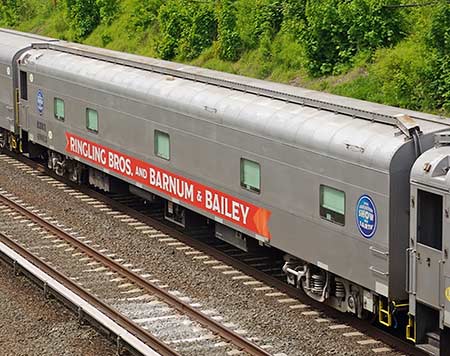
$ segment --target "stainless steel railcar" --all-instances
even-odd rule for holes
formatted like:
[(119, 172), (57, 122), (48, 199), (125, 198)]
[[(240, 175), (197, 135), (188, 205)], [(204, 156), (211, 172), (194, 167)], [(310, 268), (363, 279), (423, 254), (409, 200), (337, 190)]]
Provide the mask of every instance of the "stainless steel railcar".
[[(427, 342), (427, 333), (440, 328), (445, 335), (450, 323), (441, 304), (419, 297), (421, 289), (430, 286), (410, 281), (427, 279), (428, 273), (450, 276), (450, 272), (443, 269), (416, 272), (418, 252), (414, 236), (417, 221), (409, 216), (411, 210), (410, 179), (411, 168), (419, 155), (433, 146), (435, 134), (449, 128), (446, 121), (435, 116), (217, 72), (4, 30), (0, 30), (0, 110), (1, 144), (35, 156), (47, 154), (50, 168), (78, 182), (85, 176), (89, 183), (106, 190), (112, 189), (112, 176), (128, 183), (132, 191), (151, 200), (155, 195), (165, 199), (165, 218), (182, 225), (188, 225), (190, 211), (200, 214), (215, 222), (216, 236), (244, 249), (251, 241), (283, 251), (286, 255), (285, 271), (289, 282), (301, 288), (312, 298), (332, 305), (342, 311), (363, 315), (365, 311), (378, 314), (380, 322), (389, 326), (394, 325), (396, 313), (402, 309), (409, 313), (408, 337), (421, 344)], [(429, 293), (441, 300), (450, 281), (445, 280)], [(434, 247), (441, 247), (442, 262), (448, 258), (445, 243)], [(444, 214), (447, 208), (437, 205), (436, 209)]]

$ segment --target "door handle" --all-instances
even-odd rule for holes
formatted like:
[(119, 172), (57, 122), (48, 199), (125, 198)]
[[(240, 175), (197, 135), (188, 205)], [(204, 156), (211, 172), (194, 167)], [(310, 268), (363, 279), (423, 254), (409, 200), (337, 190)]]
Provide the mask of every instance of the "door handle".
[(431, 260), (430, 257), (428, 257), (426, 258), (426, 262), (428, 266), (429, 268), (431, 264)]

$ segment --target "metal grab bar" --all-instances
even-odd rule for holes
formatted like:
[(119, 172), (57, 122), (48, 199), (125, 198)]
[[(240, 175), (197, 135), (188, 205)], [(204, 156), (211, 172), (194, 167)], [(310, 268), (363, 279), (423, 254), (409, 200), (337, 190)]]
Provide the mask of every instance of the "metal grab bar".
[(411, 286), (412, 285), (410, 273), (411, 257), (411, 253), (413, 250), (413, 248), (407, 248), (406, 251), (406, 257), (405, 255), (406, 263), (406, 269), (405, 267), (406, 273), (406, 279), (405, 277), (406, 283), (406, 291), (408, 294), (412, 294), (413, 292)]
[(381, 255), (386, 257), (389, 256), (389, 252), (385, 252), (377, 249), (373, 246), (371, 246), (370, 245), (369, 250), (373, 252)]
[(445, 295), (445, 291), (443, 289), (443, 285), (446, 285), (443, 282), (443, 267), (442, 267), (445, 262), (445, 260), (440, 260), (438, 261), (439, 267), (439, 284), (438, 288), (439, 298), (439, 304), (441, 308), (445, 308), (445, 302), (443, 299), (443, 295)]
[(379, 274), (383, 276), (389, 276), (389, 272), (384, 272), (380, 271), (373, 266), (370, 266), (369, 269), (370, 270), (375, 273)]

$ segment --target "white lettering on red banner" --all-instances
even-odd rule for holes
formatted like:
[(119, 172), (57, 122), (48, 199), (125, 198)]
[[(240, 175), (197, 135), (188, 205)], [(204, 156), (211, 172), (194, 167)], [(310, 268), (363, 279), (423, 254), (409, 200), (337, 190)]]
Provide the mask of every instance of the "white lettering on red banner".
[(270, 211), (191, 180), (170, 172), (148, 163), (121, 153), (109, 148), (90, 141), (76, 135), (66, 132), (67, 145), (66, 152), (131, 179), (154, 190), (161, 192), (195, 207), (208, 212), (218, 217), (229, 221), (270, 240), (270, 233), (268, 225), (271, 213)]

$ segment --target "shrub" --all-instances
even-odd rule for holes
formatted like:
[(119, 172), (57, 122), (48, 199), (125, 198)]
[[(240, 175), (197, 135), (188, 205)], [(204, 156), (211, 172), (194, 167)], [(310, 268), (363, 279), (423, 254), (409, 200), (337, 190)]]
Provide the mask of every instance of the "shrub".
[(272, 37), (280, 30), (283, 18), (283, 9), (281, 0), (241, 0), (236, 2), (237, 16), (237, 30), (243, 42), (244, 46), (248, 49), (255, 49), (260, 43), (260, 39), (267, 35)]
[(304, 22), (305, 24), (306, 8), (306, 1), (290, 0), (284, 0), (282, 6), (282, 10), (283, 20), (281, 25), (281, 29), (283, 33), (288, 34), (298, 42), (301, 42), (301, 35), (305, 29)]
[(370, 74), (375, 77), (379, 85), (377, 89), (383, 94), (385, 103), (388, 104), (412, 109), (431, 108), (433, 100), (430, 89), (432, 84), (429, 78), (432, 69), (427, 60), (427, 49), (419, 43), (411, 42), (406, 42), (397, 46), (394, 50), (386, 49), (378, 51), (375, 58), (375, 63), (371, 69)]
[(216, 35), (217, 25), (214, 14), (212, 3), (193, 3), (187, 0), (170, 0), (160, 7), (158, 18), (161, 38), (158, 42), (156, 50), (160, 57), (164, 59), (171, 59), (178, 55), (182, 59), (190, 60), (196, 57), (205, 49), (211, 45)]
[(115, 18), (119, 10), (120, 5), (119, 0), (96, 0), (96, 4), (99, 10), (99, 13), (100, 21), (108, 25), (112, 25), (111, 24)]
[(73, 39), (76, 41), (80, 41), (84, 39), (97, 27), (100, 22), (100, 12), (99, 7), (96, 0), (66, 0), (66, 1)]
[(447, 111), (450, 111), (450, 4), (446, 1), (441, 1), (431, 18), (431, 25), (427, 37), (427, 42), (430, 52), (434, 54), (431, 61), (433, 69), (431, 77), (433, 82), (433, 90), (435, 97), (437, 107), (442, 108)]
[(218, 3), (218, 5), (216, 9), (218, 41), (218, 54), (220, 59), (231, 61), (235, 61), (239, 58), (242, 47), (242, 41), (237, 31), (236, 22), (236, 15), (235, 0), (223, 0)]
[(27, 20), (35, 16), (35, 10), (33, 6), (29, 1), (23, 0), (0, 0), (0, 25), (7, 27), (13, 27), (19, 25), (21, 21)]
[(133, 10), (131, 14), (130, 22), (127, 27), (130, 33), (135, 32), (141, 33), (147, 30), (158, 18), (158, 13), (161, 6), (164, 2), (164, 0), (137, 0), (133, 5)]
[[(305, 43), (307, 55), (309, 60), (309, 68), (312, 75), (319, 75), (335, 73), (337, 68), (350, 62), (355, 54), (359, 51), (372, 51), (383, 46), (390, 46), (398, 42), (404, 35), (403, 29), (404, 19), (402, 11), (393, 11), (384, 6), (387, 0), (353, 0), (349, 1), (337, 0), (308, 0), (306, 8), (306, 28), (302, 36)], [(394, 0), (388, 0), (390, 4), (398, 2)]]

